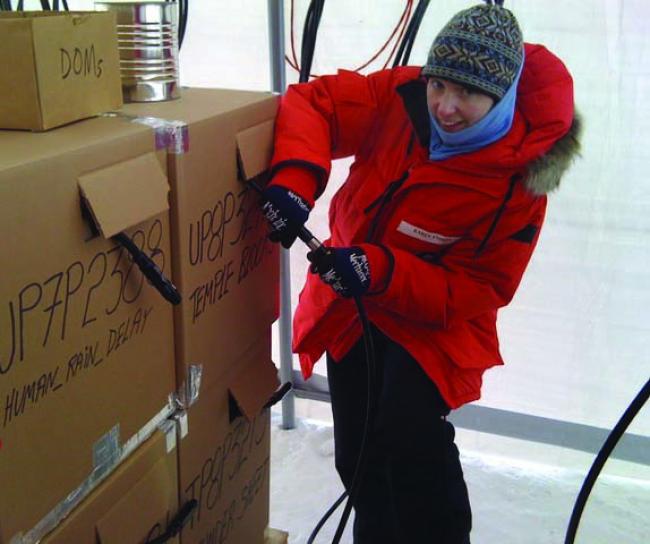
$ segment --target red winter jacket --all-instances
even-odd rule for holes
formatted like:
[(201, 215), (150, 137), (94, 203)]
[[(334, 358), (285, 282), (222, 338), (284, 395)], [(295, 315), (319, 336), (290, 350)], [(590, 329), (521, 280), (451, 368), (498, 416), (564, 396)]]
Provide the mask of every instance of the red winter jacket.
[[(323, 192), (333, 158), (356, 156), (348, 178), (332, 200), (329, 217), (331, 236), (325, 245), (340, 246), (360, 245), (372, 255), (388, 253), (387, 273), (378, 286), (373, 277), (373, 256), (369, 257), (373, 285), (364, 299), (369, 319), (387, 335), (408, 350), (435, 383), (451, 409), (478, 398), (484, 370), (503, 363), (499, 350), (496, 326), (497, 310), (511, 301), (536, 244), (546, 211), (546, 192), (556, 187), (578, 146), (571, 130), (574, 120), (572, 78), (561, 61), (542, 46), (526, 44), (526, 60), (518, 90), (517, 109), (511, 131), (500, 140), (480, 150), (436, 162), (428, 160), (429, 130), (425, 83), (416, 67), (401, 67), (364, 76), (348, 71), (290, 87), (282, 101), (276, 124), (275, 150), (272, 165), (273, 183), (285, 185), (309, 199)], [(309, 273), (294, 319), (294, 351), (299, 353), (303, 375), (308, 379), (315, 363), (326, 350), (338, 361), (360, 337), (361, 330), (353, 300), (338, 296), (317, 275)]]

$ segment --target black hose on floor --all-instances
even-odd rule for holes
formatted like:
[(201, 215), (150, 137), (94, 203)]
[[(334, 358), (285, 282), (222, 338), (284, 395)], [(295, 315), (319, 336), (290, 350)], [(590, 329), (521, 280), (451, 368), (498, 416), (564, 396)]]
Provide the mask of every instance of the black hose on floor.
[(581, 517), (589, 495), (604, 465), (622, 436), (629, 425), (648, 399), (650, 395), (650, 380), (648, 380), (645, 385), (633, 400), (607, 438), (592, 465), (584, 481), (575, 503), (568, 527), (565, 539), (565, 544), (573, 544)]

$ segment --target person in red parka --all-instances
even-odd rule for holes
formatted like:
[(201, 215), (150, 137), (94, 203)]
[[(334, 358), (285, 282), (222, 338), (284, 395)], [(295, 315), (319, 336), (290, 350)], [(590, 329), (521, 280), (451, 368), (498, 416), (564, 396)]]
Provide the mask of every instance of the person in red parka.
[(560, 59), (543, 46), (524, 43), (515, 15), (499, 5), (483, 4), (458, 12), (434, 39), (424, 67), (396, 67), (366, 76), (347, 71), (291, 86), (283, 97), (277, 119), (271, 181), (263, 208), (271, 226), (271, 238), (289, 248), (326, 184), (332, 159), (355, 156), (348, 177), (331, 201), (327, 262), (314, 262), (295, 313), (293, 350), (298, 353), (304, 377), (308, 379), (317, 360), (326, 353), (334, 423), (336, 469), (349, 490), (359, 452), (365, 414), (367, 372), (360, 324), (353, 297), (361, 297), (371, 324), (377, 365), (376, 412), (371, 431), (368, 464), (355, 502), (354, 541), (358, 543), (469, 543), (471, 511), (452, 426), (446, 419), (450, 411), (479, 398), (484, 371), (501, 363), (496, 326), (497, 310), (511, 301), (538, 240), (550, 191), (554, 190), (579, 149), (579, 126), (574, 109), (572, 77)]

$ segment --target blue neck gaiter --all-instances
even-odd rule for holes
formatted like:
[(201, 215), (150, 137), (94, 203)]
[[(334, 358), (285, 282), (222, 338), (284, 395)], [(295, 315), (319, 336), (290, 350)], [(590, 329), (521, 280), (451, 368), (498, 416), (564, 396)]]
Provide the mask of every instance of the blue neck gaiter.
[(500, 139), (510, 130), (514, 117), (517, 87), (523, 67), (523, 60), (519, 71), (511, 86), (501, 100), (495, 104), (491, 110), (476, 124), (457, 132), (446, 132), (429, 112), (431, 131), (431, 137), (429, 149), (429, 158), (433, 161), (440, 161), (456, 155), (471, 152), (486, 146)]

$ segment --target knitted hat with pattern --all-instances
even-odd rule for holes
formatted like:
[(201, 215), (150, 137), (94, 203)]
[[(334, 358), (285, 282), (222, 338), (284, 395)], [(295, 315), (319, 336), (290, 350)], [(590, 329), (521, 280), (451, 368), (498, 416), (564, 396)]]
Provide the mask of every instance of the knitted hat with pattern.
[(523, 59), (523, 40), (521, 30), (515, 17), (509, 10), (497, 5), (482, 4), (459, 12), (448, 22), (435, 39), (430, 49), (426, 63), (422, 70), (423, 76), (432, 76), (446, 79), (475, 88), (497, 99), (501, 99), (515, 79)]

